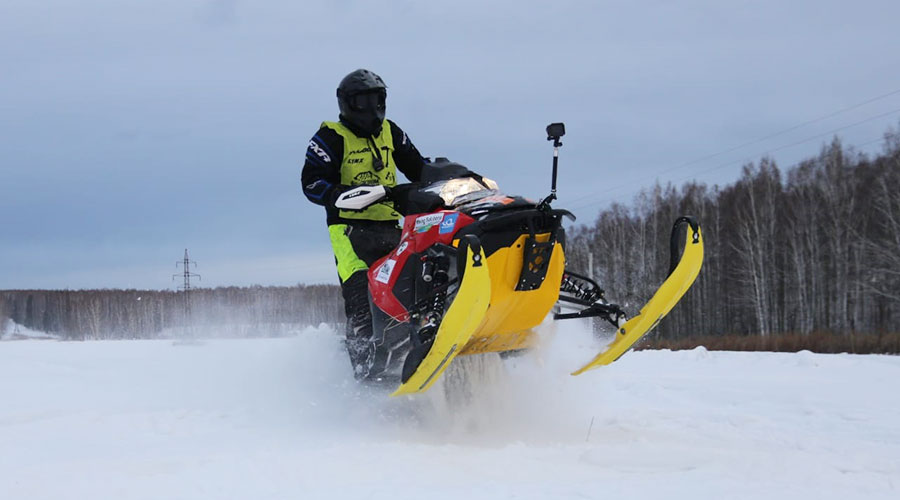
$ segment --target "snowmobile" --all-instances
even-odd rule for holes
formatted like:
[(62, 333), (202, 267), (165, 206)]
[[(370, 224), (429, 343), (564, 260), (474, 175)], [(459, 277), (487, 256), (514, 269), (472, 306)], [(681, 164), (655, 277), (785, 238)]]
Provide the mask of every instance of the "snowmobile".
[[(420, 182), (389, 188), (382, 186), (360, 186), (343, 193), (335, 203), (340, 209), (360, 210), (389, 198), (404, 216), (399, 246), (374, 264), (368, 273), (374, 333), (363, 374), (367, 380), (400, 381), (392, 396), (425, 392), (456, 357), (492, 352), (504, 353), (531, 348), (536, 342), (535, 328), (555, 309), (554, 319), (600, 317), (616, 327), (615, 340), (572, 375), (615, 361), (652, 330), (683, 296), (700, 272), (703, 256), (703, 243), (698, 222), (690, 216), (680, 217), (673, 226), (671, 241), (672, 264), (667, 278), (636, 316), (629, 318), (618, 305), (608, 302), (601, 287), (592, 278), (566, 269), (564, 219), (576, 220), (570, 211), (550, 207), (556, 196), (558, 153), (565, 130), (562, 122), (547, 126), (548, 140), (555, 142), (551, 194), (539, 202), (502, 193), (495, 182), (443, 158), (425, 166)], [(574, 307), (574, 312), (564, 312), (560, 306)]]

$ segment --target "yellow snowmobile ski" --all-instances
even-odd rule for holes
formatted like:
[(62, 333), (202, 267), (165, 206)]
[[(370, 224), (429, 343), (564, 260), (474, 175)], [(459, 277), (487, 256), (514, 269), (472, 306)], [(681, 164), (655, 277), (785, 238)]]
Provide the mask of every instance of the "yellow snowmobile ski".
[(491, 293), (491, 282), (487, 262), (480, 245), (470, 243), (466, 248), (465, 270), (456, 296), (442, 319), (439, 329), (428, 352), (409, 379), (402, 383), (392, 396), (423, 392), (431, 386), (466, 344), (482, 322), (489, 305)]
[(688, 224), (684, 251), (678, 264), (637, 316), (633, 317), (618, 329), (615, 339), (605, 349), (584, 366), (571, 374), (577, 375), (601, 365), (608, 365), (619, 358), (658, 324), (662, 318), (668, 314), (690, 287), (698, 275), (702, 264), (704, 250), (699, 226), (693, 227)]

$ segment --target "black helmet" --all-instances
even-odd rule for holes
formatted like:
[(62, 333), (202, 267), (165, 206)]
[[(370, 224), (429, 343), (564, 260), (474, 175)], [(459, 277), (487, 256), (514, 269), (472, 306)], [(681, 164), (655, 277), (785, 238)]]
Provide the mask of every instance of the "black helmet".
[(377, 75), (369, 70), (360, 69), (350, 73), (342, 79), (337, 90), (337, 96), (341, 118), (358, 135), (369, 136), (378, 134), (385, 118), (386, 100), (386, 86), (383, 80)]

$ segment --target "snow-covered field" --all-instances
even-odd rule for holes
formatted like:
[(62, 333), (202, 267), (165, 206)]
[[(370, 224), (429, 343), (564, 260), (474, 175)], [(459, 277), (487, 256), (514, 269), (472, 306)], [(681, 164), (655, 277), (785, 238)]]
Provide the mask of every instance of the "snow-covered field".
[(728, 498), (801, 499), (900, 498), (900, 357), (876, 356), (707, 352), (632, 351), (613, 365), (574, 378), (567, 374), (597, 349), (589, 335), (574, 328), (556, 333), (537, 353), (495, 363), (468, 363), (485, 388), (467, 396), (458, 386), (440, 387), (421, 397), (389, 399), (387, 388), (361, 387), (352, 380), (336, 334), (322, 327), (293, 338), (209, 341), (198, 345), (175, 345), (170, 341), (66, 342), (31, 340), (0, 342), (0, 499), (260, 499), (341, 498), (353, 499), (564, 498)]

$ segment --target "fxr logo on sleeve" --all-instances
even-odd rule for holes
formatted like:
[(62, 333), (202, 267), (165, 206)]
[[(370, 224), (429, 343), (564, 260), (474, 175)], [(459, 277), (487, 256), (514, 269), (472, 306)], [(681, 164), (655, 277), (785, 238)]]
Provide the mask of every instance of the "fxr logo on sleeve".
[(309, 148), (318, 156), (326, 162), (331, 162), (330, 156), (325, 152), (323, 148), (318, 145), (314, 140), (310, 140), (309, 144)]

